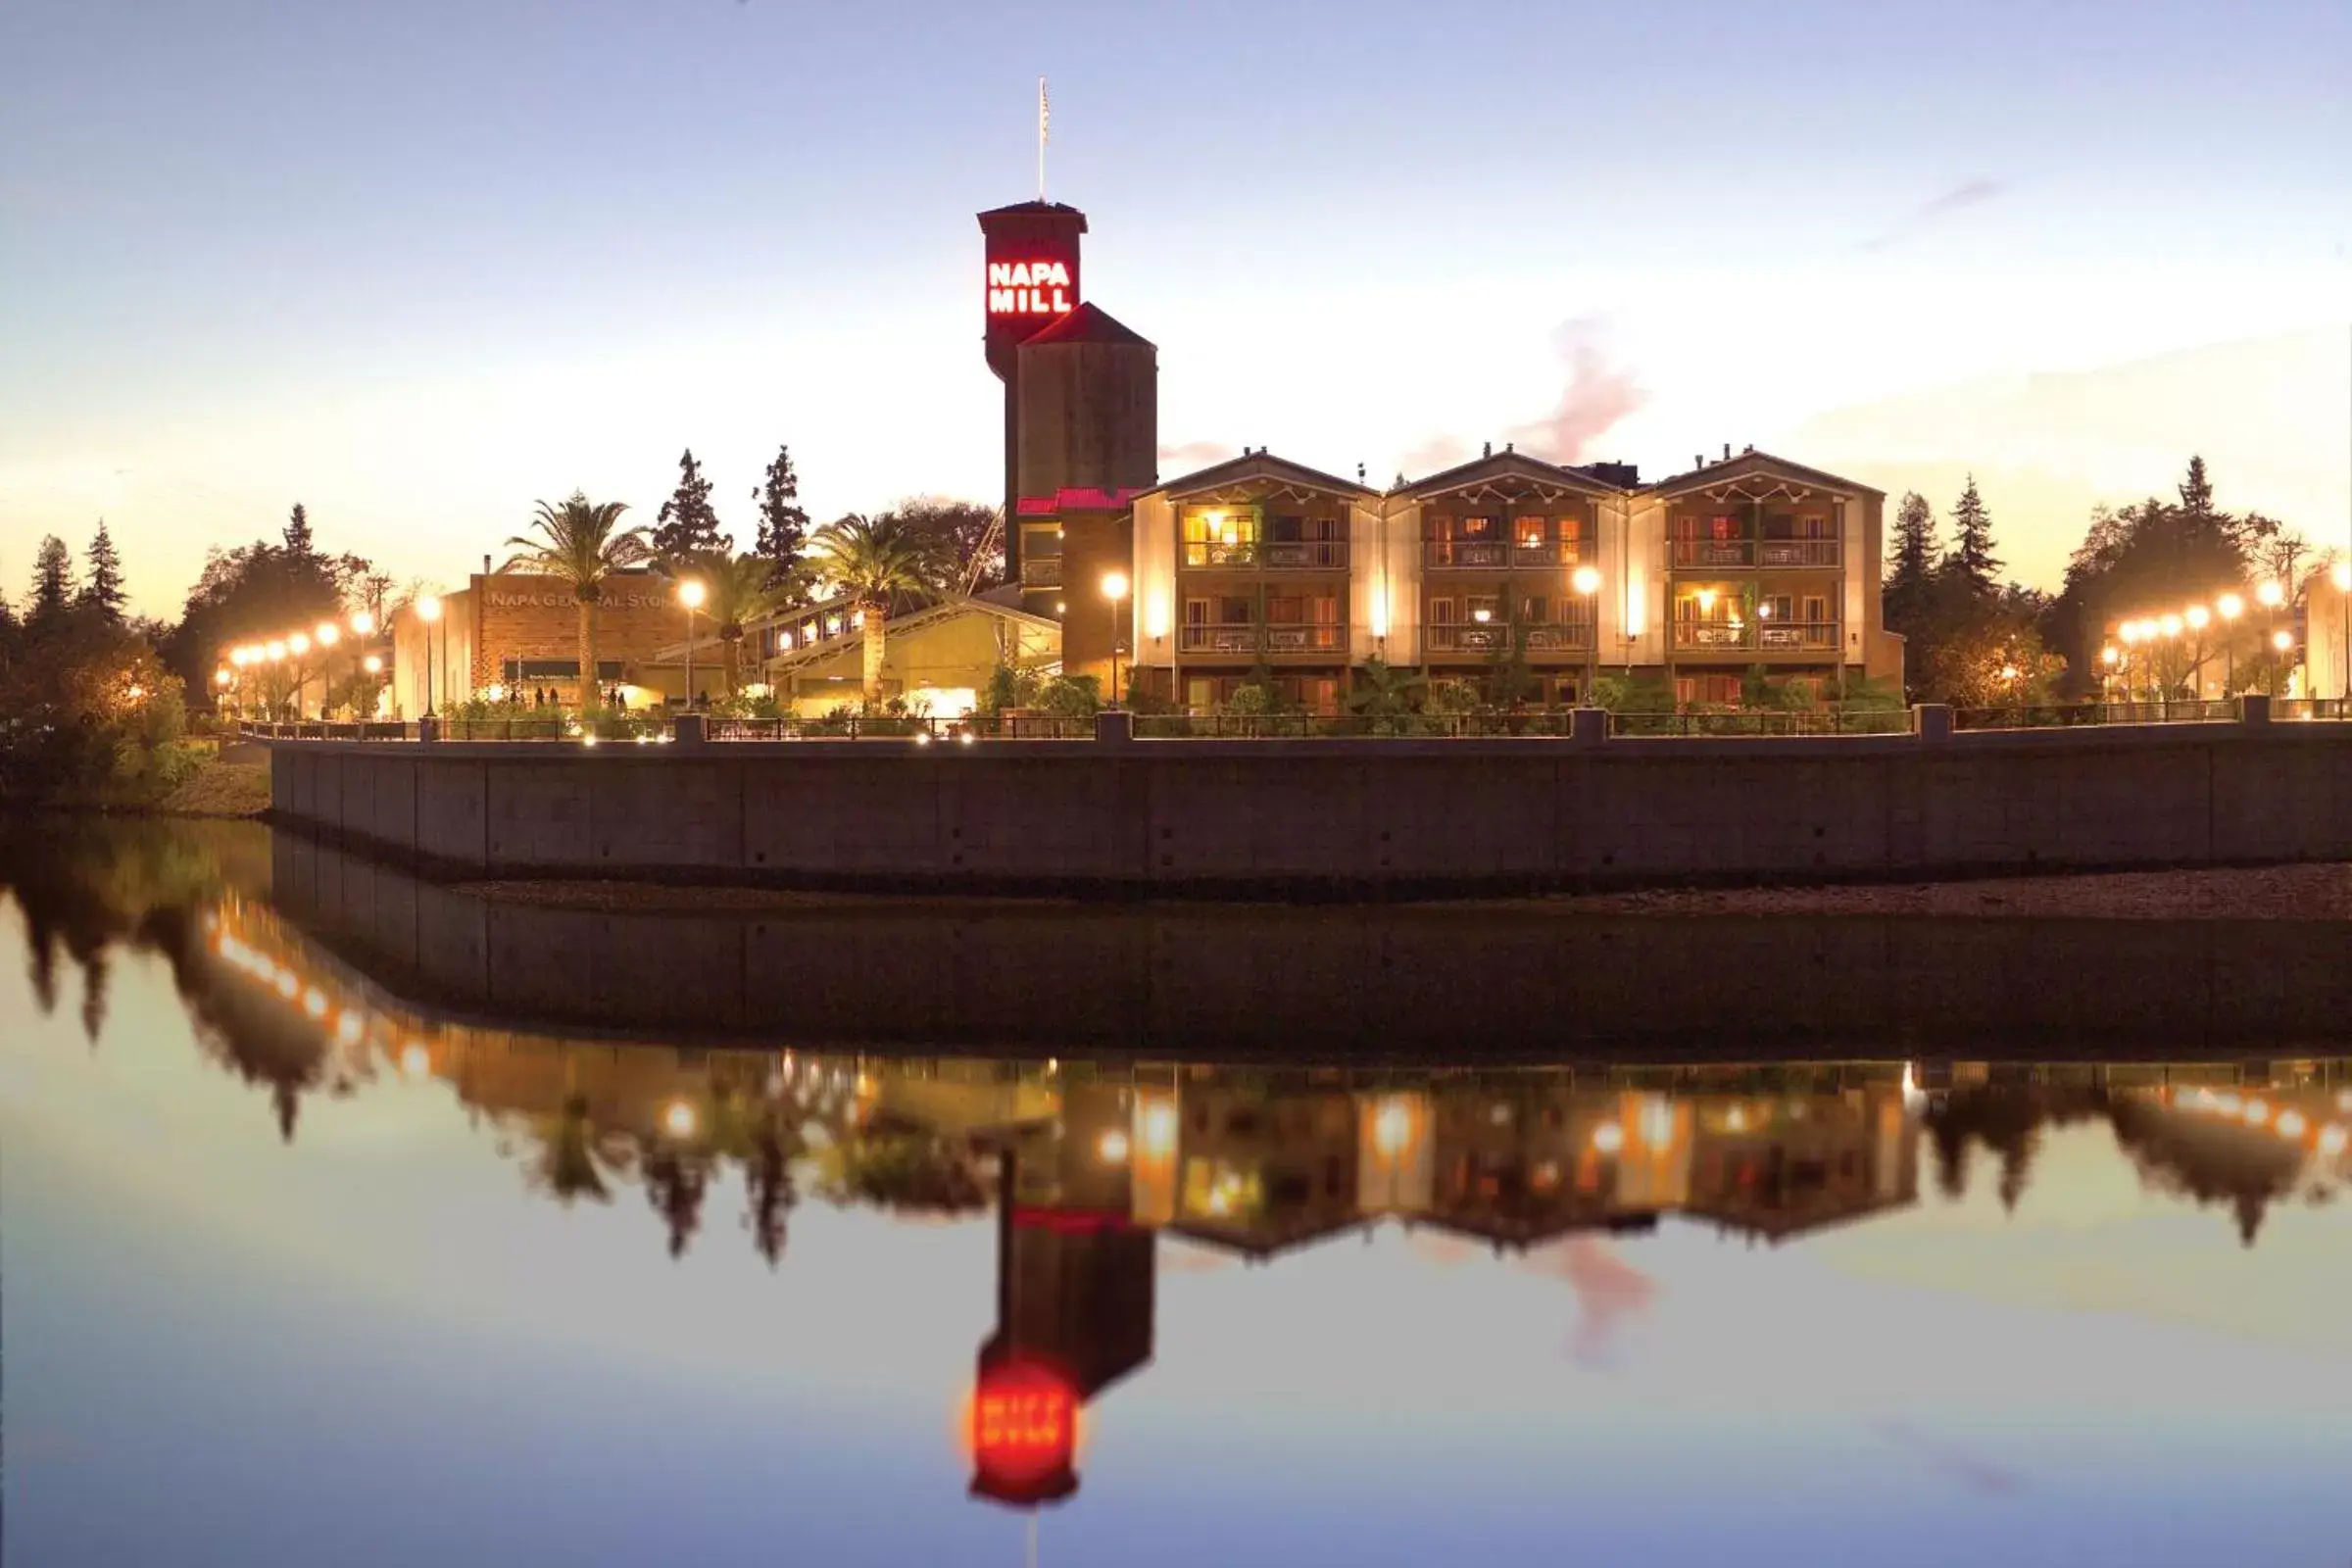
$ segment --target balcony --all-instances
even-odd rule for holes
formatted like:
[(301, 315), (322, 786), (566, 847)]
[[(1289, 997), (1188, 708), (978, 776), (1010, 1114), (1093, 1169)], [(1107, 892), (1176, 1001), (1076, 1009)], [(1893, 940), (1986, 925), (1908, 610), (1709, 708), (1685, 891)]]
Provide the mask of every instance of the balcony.
[(1183, 565), (1192, 569), (1346, 570), (1349, 567), (1349, 546), (1347, 540), (1313, 540), (1241, 541), (1230, 543), (1195, 540), (1184, 542)]
[(1425, 568), (1498, 571), (1516, 569), (1545, 569), (1577, 565), (1585, 559), (1581, 541), (1535, 540), (1512, 543), (1498, 539), (1424, 539), (1424, 563)]
[(1676, 538), (1670, 541), (1672, 564), (1677, 569), (1739, 567), (1837, 569), (1841, 564), (1841, 543), (1834, 538), (1779, 539), (1751, 539)]
[[(1514, 627), (1507, 622), (1430, 623), (1424, 627), (1427, 650), (1433, 654), (1467, 653), (1507, 653), (1512, 646)], [(1583, 652), (1592, 646), (1592, 624), (1588, 623), (1543, 623), (1519, 628), (1526, 633), (1525, 647), (1529, 653)]]
[(1338, 624), (1300, 623), (1188, 623), (1180, 628), (1179, 648), (1181, 653), (1252, 656), (1262, 651), (1269, 655), (1288, 655), (1324, 653), (1344, 656), (1348, 646), (1348, 627)]
[(1023, 558), (1020, 566), (1020, 584), (1025, 588), (1051, 589), (1060, 587), (1062, 582), (1062, 560), (1058, 556)]
[(1790, 622), (1757, 620), (1740, 624), (1700, 621), (1676, 621), (1673, 643), (1676, 652), (1718, 653), (1752, 651), (1767, 653), (1837, 653), (1841, 647), (1838, 622)]

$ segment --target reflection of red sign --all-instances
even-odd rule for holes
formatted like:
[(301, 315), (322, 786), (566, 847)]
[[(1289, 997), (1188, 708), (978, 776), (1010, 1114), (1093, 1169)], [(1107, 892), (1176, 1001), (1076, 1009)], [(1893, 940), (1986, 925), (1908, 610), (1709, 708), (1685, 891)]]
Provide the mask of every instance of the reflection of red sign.
[(1128, 1209), (1054, 1208), (1022, 1205), (1014, 1208), (1010, 1217), (1016, 1228), (1044, 1230), (1066, 1235), (1091, 1235), (1110, 1231), (1123, 1231), (1130, 1228), (1131, 1218)]
[(1068, 266), (1058, 261), (990, 262), (987, 267), (987, 312), (991, 315), (1056, 317), (1068, 314), (1076, 303), (1070, 297), (1072, 279)]
[(1069, 1471), (1074, 1452), (1077, 1400), (1071, 1386), (1054, 1371), (1031, 1362), (1016, 1362), (983, 1372), (973, 1402), (972, 1446), (979, 1488), (995, 1497), (1040, 1499), (1064, 1494), (1075, 1486)]

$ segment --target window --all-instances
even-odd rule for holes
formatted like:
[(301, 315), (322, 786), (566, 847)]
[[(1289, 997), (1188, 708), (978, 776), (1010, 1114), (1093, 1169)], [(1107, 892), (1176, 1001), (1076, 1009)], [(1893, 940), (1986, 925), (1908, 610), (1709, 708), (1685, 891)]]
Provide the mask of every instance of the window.
[(1822, 539), (1832, 537), (1827, 516), (1819, 514), (1810, 514), (1801, 517), (1798, 521), (1797, 535), (1801, 538), (1810, 539)]
[(1183, 538), (1188, 543), (1215, 543), (1229, 546), (1253, 543), (1260, 537), (1260, 509), (1251, 507), (1187, 509), (1183, 516)]
[(1758, 613), (1764, 620), (1786, 623), (1792, 619), (1792, 603), (1790, 597), (1786, 594), (1767, 596), (1760, 602)]
[(1499, 537), (1495, 518), (1489, 515), (1464, 516), (1458, 519), (1455, 537), (1472, 540), (1492, 540)]
[(1521, 623), (1529, 625), (1549, 625), (1549, 600), (1544, 596), (1528, 596), (1521, 602), (1519, 618)]
[(1430, 599), (1428, 607), (1428, 620), (1433, 625), (1452, 625), (1455, 621), (1455, 601), (1448, 596)]
[(1809, 595), (1803, 599), (1803, 613), (1805, 622), (1809, 624), (1823, 624), (1832, 620), (1827, 596)]
[(1204, 625), (1212, 622), (1212, 601), (1204, 598), (1188, 598), (1185, 603), (1185, 624), (1190, 625)]
[(1738, 518), (1730, 514), (1715, 514), (1708, 518), (1708, 538), (1718, 541), (1729, 541), (1740, 537)]
[(1202, 677), (1189, 677), (1186, 684), (1186, 703), (1188, 708), (1195, 710), (1203, 710), (1213, 708), (1216, 702), (1216, 684), (1213, 679)]
[(1500, 615), (1500, 604), (1497, 596), (1491, 594), (1465, 595), (1464, 603), (1467, 618), (1473, 621), (1494, 620)]
[(1267, 597), (1266, 620), (1272, 624), (1299, 624), (1306, 619), (1305, 612), (1306, 600), (1294, 594)]
[(1538, 548), (1552, 542), (1551, 519), (1541, 515), (1529, 515), (1516, 518), (1513, 523), (1513, 538), (1524, 548)]

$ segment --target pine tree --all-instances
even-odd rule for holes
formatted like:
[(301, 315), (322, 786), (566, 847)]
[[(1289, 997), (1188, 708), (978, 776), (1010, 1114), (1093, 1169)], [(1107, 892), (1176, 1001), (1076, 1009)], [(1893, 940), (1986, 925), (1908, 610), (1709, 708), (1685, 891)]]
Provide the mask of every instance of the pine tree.
[(113, 544), (105, 522), (102, 517), (86, 554), (89, 575), (78, 596), (77, 603), (93, 610), (111, 624), (122, 625), (127, 597), (123, 586), (120, 556)]
[(806, 511), (797, 504), (798, 479), (787, 446), (781, 446), (775, 459), (767, 467), (762, 484), (752, 494), (760, 514), (754, 552), (772, 563), (770, 583), (789, 575), (805, 552), (808, 518)]
[(1894, 524), (1894, 548), (1885, 590), (1888, 598), (1914, 595), (1932, 576), (1936, 561), (1936, 522), (1928, 501), (1916, 492), (1906, 493), (1899, 504)]
[(731, 553), (731, 539), (723, 533), (710, 499), (711, 486), (689, 448), (680, 457), (680, 479), (672, 496), (662, 507), (652, 538), (656, 549), (662, 556), (675, 562), (700, 553)]
[(26, 626), (34, 631), (46, 628), (66, 613), (75, 597), (74, 561), (69, 547), (58, 536), (50, 535), (43, 539), (37, 551), (26, 614)]
[(2185, 480), (2179, 488), (2182, 509), (2193, 517), (2203, 518), (2212, 515), (2213, 490), (2202, 456), (2191, 456)]
[(289, 555), (307, 557), (315, 553), (313, 533), (304, 505), (297, 503), (293, 507), (283, 533), (284, 546)]
[(1978, 595), (1988, 595), (1997, 591), (1997, 574), (2004, 564), (1992, 554), (1993, 544), (1989, 514), (1980, 495), (1972, 474), (1954, 512), (1955, 544), (1944, 567)]

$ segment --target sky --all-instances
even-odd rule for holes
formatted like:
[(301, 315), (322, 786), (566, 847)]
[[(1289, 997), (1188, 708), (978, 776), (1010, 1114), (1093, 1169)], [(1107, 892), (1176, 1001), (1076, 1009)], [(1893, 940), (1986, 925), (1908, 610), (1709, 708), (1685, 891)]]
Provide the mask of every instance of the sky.
[[(0, 1259), (5, 1268), (7, 1560), (230, 1564), (1022, 1561), (1018, 1522), (968, 1498), (953, 1424), (996, 1305), (992, 1226), (918, 1224), (804, 1201), (772, 1274), (746, 1242), (739, 1184), (711, 1191), (696, 1244), (676, 1262), (633, 1182), (604, 1207), (528, 1195), (517, 1158), (440, 1083), (378, 1079), (346, 1099), (308, 1096), (294, 1143), (280, 1143), (268, 1098), (200, 1054), (160, 958), (118, 953), (108, 1024), (85, 1043), (74, 998), (42, 1016), (25, 978), (19, 911), (0, 906)], [(1838, 1564), (2340, 1562), (2346, 1537), (2339, 1459), (2352, 1431), (2352, 1359), (2328, 1310), (2352, 1278), (2341, 1209), (2278, 1204), (2247, 1250), (2229, 1212), (2143, 1191), (2103, 1126), (2052, 1129), (2015, 1214), (2000, 1208), (1994, 1160), (1979, 1156), (1969, 1190), (1777, 1249), (1742, 1247), (1682, 1220), (1624, 1242), (1582, 1237), (1506, 1261), (1453, 1239), (1388, 1226), (1248, 1267), (1204, 1250), (1162, 1245), (1151, 1361), (1091, 1407), (1080, 1495), (1043, 1521), (1040, 1562), (1559, 1562), (1564, 1544), (1606, 1560)]]
[(398, 578), (457, 583), (548, 499), (580, 487), (653, 518), (689, 445), (705, 460), (723, 517), (749, 543), (752, 490), (779, 442), (790, 444), (817, 519), (923, 493), (1001, 495), (999, 387), (981, 361), (979, 209), (1035, 195), (1035, 77), (1053, 81), (1049, 192), (1089, 212), (1086, 294), (1159, 345), (1163, 476), (1248, 444), (1384, 482), (1494, 442), (1673, 473), (1699, 452), (1752, 444), (1895, 490), (1921, 484), (1942, 512), (1975, 471), (2016, 576), (2052, 586), (2091, 506), (2168, 489), (2192, 449), (2207, 453), (2224, 506), (2258, 507), (2333, 545), (2352, 520), (2352, 15), (2338, 0), (1790, 1), (1782, 5), (1121, 3), (791, 5), (775, 0), (424, 0), (377, 8), (234, 0), (11, 0), (0, 21), (0, 585), (19, 597), (42, 533), (83, 542), (102, 514), (125, 551), (135, 608), (174, 609), (211, 546), (272, 534), (300, 500), (328, 547), (367, 553)]

